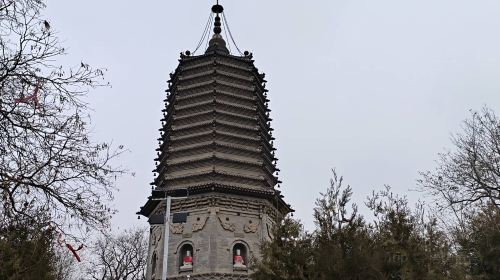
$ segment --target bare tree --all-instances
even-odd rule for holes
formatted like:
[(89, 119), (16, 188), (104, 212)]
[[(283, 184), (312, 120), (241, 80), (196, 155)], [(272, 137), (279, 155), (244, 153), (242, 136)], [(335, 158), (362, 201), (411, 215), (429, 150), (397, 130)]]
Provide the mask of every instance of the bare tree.
[(452, 139), (455, 150), (439, 154), (438, 167), (434, 170), (421, 173), (420, 185), (433, 195), (442, 198), (441, 207), (448, 207), (459, 211), (469, 206), (487, 203), (500, 207), (500, 121), (492, 110), (484, 107), (480, 112), (472, 112), (471, 118), (464, 121), (462, 132), (455, 135)]
[(113, 197), (112, 193), (116, 176), (124, 172), (119, 168), (115, 168), (111, 161), (123, 151), (121, 146), (115, 149), (108, 143), (95, 143), (90, 138), (88, 107), (84, 99), (90, 88), (106, 85), (103, 79), (104, 69), (95, 69), (78, 60), (76, 68), (67, 68), (57, 63), (57, 59), (65, 53), (48, 20), (43, 18), (41, 12), (45, 6), (43, 0), (0, 0), (0, 197), (1, 201), (0, 214), (13, 219), (18, 215), (29, 216), (34, 222), (38, 222), (36, 213), (45, 212), (50, 214), (52, 223), (56, 223), (59, 228), (77, 227), (82, 229), (84, 225), (95, 228), (105, 227), (113, 211), (107, 205)]
[(113, 280), (136, 280), (145, 279), (148, 247), (146, 235), (146, 229), (139, 228), (137, 229), (127, 230), (115, 236), (111, 235), (107, 236), (101, 236), (95, 243), (92, 248), (92, 257), (88, 266), (87, 273), (92, 279)]

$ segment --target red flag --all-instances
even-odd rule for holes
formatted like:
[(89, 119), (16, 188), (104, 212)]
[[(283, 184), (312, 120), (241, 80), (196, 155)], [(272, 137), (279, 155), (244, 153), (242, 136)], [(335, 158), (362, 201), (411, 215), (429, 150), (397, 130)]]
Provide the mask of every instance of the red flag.
[(71, 251), (73, 255), (79, 263), (80, 261), (81, 263), (81, 260), (78, 254), (77, 255), (77, 251), (81, 250), (83, 248), (83, 244), (81, 245), (76, 249), (74, 249), (71, 245), (66, 243), (66, 247)]
[(24, 103), (29, 104), (27, 103), (33, 102), (35, 108), (38, 107), (38, 96), (39, 86), (39, 82), (37, 82), (35, 89), (32, 95), (15, 99), (15, 103)]
[(65, 242), (65, 240), (61, 232), (58, 232), (57, 242), (58, 242), (60, 246), (64, 246), (68, 248), (71, 252), (78, 262), (81, 262), (81, 258), (80, 257), (77, 253), (79, 251), (84, 247), (82, 243), (77, 249), (74, 249), (72, 245)]

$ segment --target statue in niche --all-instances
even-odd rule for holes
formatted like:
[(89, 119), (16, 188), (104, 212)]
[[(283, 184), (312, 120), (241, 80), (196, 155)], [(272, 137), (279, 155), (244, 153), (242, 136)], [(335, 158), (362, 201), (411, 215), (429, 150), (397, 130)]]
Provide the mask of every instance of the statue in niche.
[(186, 254), (183, 258), (183, 265), (179, 268), (182, 270), (187, 270), (192, 269), (193, 265), (193, 261), (192, 254), (190, 250), (188, 250), (187, 249)]
[(246, 268), (243, 257), (241, 255), (241, 251), (240, 249), (236, 249), (236, 253), (233, 258), (234, 266), (236, 268)]
[(223, 228), (224, 229), (228, 231), (234, 232), (235, 230), (235, 226), (234, 224), (229, 222), (229, 218), (227, 217), (226, 216), (225, 220), (221, 217), (219, 216), (218, 218), (220, 222), (220, 223)]

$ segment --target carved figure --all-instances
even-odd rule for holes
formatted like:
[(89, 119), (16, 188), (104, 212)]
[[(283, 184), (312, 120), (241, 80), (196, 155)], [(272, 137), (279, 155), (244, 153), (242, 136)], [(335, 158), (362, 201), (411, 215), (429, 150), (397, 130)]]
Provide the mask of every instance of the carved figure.
[(193, 265), (193, 259), (191, 255), (191, 251), (187, 249), (186, 254), (183, 258), (183, 265), (179, 268), (184, 269), (192, 269)]
[(235, 230), (235, 226), (234, 224), (229, 222), (227, 218), (225, 222), (220, 216), (218, 218), (220, 222), (220, 223), (223, 228), (224, 229), (228, 231), (234, 232)]
[(208, 220), (208, 216), (207, 216), (203, 218), (202, 218), (198, 221), (193, 223), (192, 227), (192, 231), (195, 232), (199, 231), (203, 229), (205, 225), (207, 220)]
[(243, 258), (241, 255), (241, 250), (237, 248), (236, 253), (233, 258), (234, 263), (234, 267), (237, 268), (246, 268), (246, 264), (245, 266)]
[(258, 224), (254, 223), (250, 220), (247, 224), (244, 225), (244, 232), (247, 233), (256, 233), (258, 229)]

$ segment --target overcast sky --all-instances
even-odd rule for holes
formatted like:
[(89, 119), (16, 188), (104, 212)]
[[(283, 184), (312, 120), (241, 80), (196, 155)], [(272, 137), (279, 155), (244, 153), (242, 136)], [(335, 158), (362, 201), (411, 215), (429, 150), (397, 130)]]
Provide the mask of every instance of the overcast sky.
[[(329, 186), (330, 168), (336, 168), (354, 190), (354, 201), (361, 205), (373, 189), (380, 189), (387, 183), (397, 192), (416, 200), (422, 195), (408, 190), (415, 188), (418, 172), (432, 168), (439, 152), (450, 146), (450, 135), (459, 130), (462, 120), (469, 116), (469, 109), (479, 109), (486, 104), (500, 114), (500, 1), (496, 0), (309, 0), (237, 1), (221, 0), (232, 32), (240, 49), (253, 52), (257, 68), (266, 73), (277, 153), (283, 194), (309, 230), (313, 228), (312, 210), (316, 197)], [(213, 1), (190, 0), (174, 1), (139, 1), (111, 0), (63, 1), (49, 0), (46, 14), (69, 53), (63, 62), (78, 66), (80, 61), (108, 69), (107, 78), (113, 87), (92, 90), (89, 101), (94, 109), (92, 114), (94, 137), (125, 145), (131, 152), (121, 158), (122, 165), (136, 173), (135, 177), (124, 177), (119, 181), (115, 204), (120, 213), (114, 218), (114, 225), (119, 228), (146, 224), (146, 219), (137, 220), (135, 213), (145, 202), (150, 192), (162, 110), (168, 74), (176, 68), (180, 51), (193, 50), (201, 36)]]

